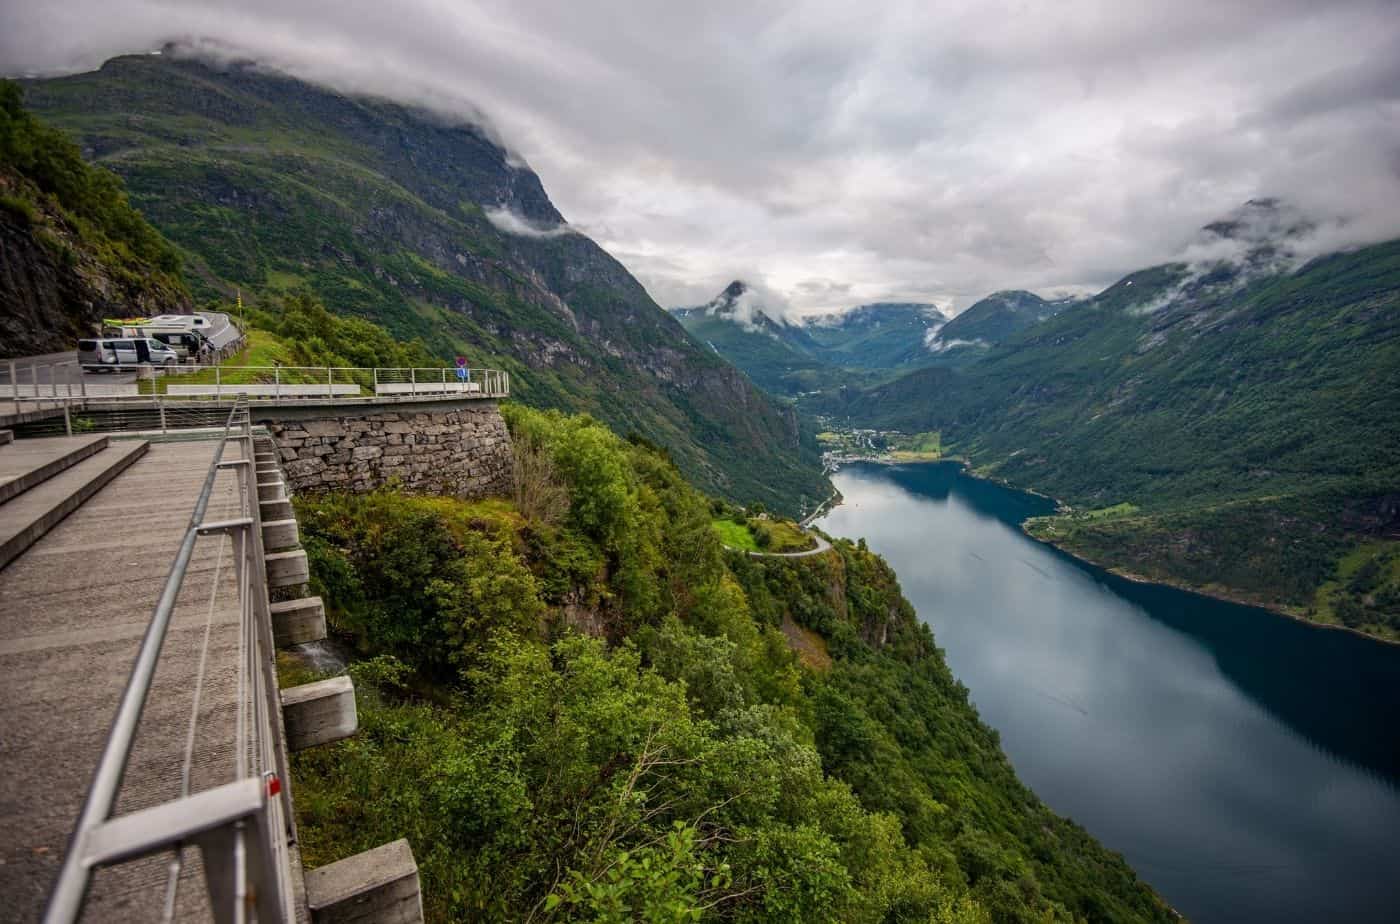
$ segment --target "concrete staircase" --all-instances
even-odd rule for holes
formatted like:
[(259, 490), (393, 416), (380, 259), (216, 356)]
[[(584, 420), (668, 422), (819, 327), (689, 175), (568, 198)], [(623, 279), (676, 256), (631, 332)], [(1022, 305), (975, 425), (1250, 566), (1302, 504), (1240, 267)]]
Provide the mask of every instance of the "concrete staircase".
[(143, 441), (111, 442), (107, 436), (85, 436), (33, 439), (15, 441), (9, 431), (0, 431), (0, 569), (7, 565), (124, 470), (146, 453), (149, 445)]

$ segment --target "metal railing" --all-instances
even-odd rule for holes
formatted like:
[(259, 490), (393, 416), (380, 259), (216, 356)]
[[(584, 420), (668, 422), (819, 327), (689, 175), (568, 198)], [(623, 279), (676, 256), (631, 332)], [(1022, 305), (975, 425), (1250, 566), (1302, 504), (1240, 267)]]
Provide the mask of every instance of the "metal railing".
[(136, 382), (109, 384), (101, 376), (84, 374), (73, 359), (41, 365), (10, 362), (8, 380), (0, 384), (0, 399), (20, 401), (84, 398), (111, 401), (150, 399), (157, 396), (170, 400), (227, 400), (243, 394), (251, 401), (313, 399), (452, 398), (469, 397), (500, 398), (509, 397), (509, 373), (502, 370), (460, 367), (378, 368), (342, 367), (147, 365), (136, 368)]
[[(275, 671), (275, 649), (266, 581), (253, 432), (246, 402), (239, 399), (228, 414), (189, 523), (142, 641), (42, 920), (49, 924), (78, 920), (95, 870), (174, 850), (163, 906), (166, 922), (174, 918), (185, 849), (200, 849), (209, 901), (216, 922), (288, 922), (295, 921), (288, 844), (291, 818), (277, 681)], [(231, 544), (237, 597), (239, 648), (232, 782), (191, 793), (190, 779), (204, 678), (225, 547), (221, 544), (210, 591), (208, 620), (193, 695), (179, 797), (113, 818), (112, 814), (197, 540), (207, 535)], [(238, 484), (228, 517), (209, 519), (209, 507), (219, 474), (235, 471)], [(238, 458), (225, 458), (231, 445), (239, 448)]]

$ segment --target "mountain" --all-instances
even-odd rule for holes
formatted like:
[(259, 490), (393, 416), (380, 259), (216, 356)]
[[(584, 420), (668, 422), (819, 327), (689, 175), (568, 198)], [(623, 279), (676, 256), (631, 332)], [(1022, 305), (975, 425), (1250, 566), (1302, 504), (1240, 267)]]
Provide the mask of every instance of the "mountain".
[(145, 315), (191, 309), (190, 295), (181, 279), (179, 255), (128, 203), (120, 182), (112, 173), (86, 165), (77, 147), (63, 133), (43, 124), (22, 108), (20, 87), (11, 81), (0, 81), (0, 357), (20, 357), (73, 348), (75, 339), (95, 333), (103, 317), (114, 315)]
[(823, 497), (829, 488), (818, 467), (815, 440), (801, 432), (793, 412), (777, 406), (713, 351), (691, 340), (618, 261), (565, 223), (539, 179), (484, 128), (379, 100), (348, 96), (246, 63), (215, 66), (167, 52), (111, 59), (97, 72), (25, 83), (28, 105), (78, 139), (86, 155), (124, 178), (133, 204), (181, 250), (196, 297), (228, 300), (236, 287), (258, 299), (307, 289), (337, 312), (376, 320), (401, 339), (420, 337), (441, 358), (465, 354), (473, 364), (509, 369), (516, 398), (532, 405), (588, 412), (623, 433), (635, 433), (667, 449), (694, 483), (713, 493), (795, 511), (802, 496)]
[(773, 395), (794, 395), (826, 385), (826, 363), (815, 354), (820, 348), (802, 327), (776, 320), (765, 311), (756, 294), (742, 280), (735, 280), (706, 305), (670, 309), (672, 313), (692, 336), (744, 372), (761, 388)]
[(1015, 290), (995, 293), (975, 303), (930, 336), (926, 347), (946, 361), (955, 357), (966, 359), (990, 347), (1005, 341), (1015, 334), (1057, 314), (1067, 303), (1060, 301), (1047, 301), (1028, 291)]
[(1400, 633), (1400, 449), (1400, 240), (1325, 256), (1292, 270), (1289, 234), (1240, 235), (1244, 223), (1259, 228), (1278, 208), (1265, 200), (1203, 232), (1203, 241), (1229, 257), (1158, 266), (1131, 274), (1096, 296), (1013, 334), (962, 367), (922, 369), (875, 388), (836, 391), (804, 400), (804, 409), (866, 426), (941, 432), (944, 445), (998, 478), (1055, 495), (1077, 507), (1077, 514), (1034, 525), (1038, 535), (1107, 565), (1391, 637)]
[(821, 349), (821, 355), (831, 364), (845, 367), (878, 370), (893, 369), (927, 362), (930, 356), (925, 342), (949, 321), (935, 305), (920, 303), (874, 303), (858, 306), (842, 313), (805, 318), (805, 330)]
[(867, 381), (874, 374), (933, 361), (934, 357), (925, 345), (926, 338), (948, 320), (935, 306), (918, 303), (878, 303), (859, 306), (840, 313), (807, 317), (794, 322), (773, 316), (746, 283), (736, 280), (706, 305), (670, 309), (688, 332), (744, 371), (759, 386), (774, 395), (796, 396), (840, 383)]

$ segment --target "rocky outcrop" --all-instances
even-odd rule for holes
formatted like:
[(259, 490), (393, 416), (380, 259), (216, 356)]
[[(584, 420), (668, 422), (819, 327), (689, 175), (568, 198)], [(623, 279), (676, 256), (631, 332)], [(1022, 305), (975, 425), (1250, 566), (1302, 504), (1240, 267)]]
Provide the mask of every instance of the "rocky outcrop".
[(0, 169), (0, 357), (26, 356), (73, 349), (78, 338), (96, 333), (103, 317), (191, 311), (190, 296), (161, 274), (144, 272), (140, 265), (123, 265), (93, 246), (73, 224), (17, 178)]
[(295, 491), (344, 490), (369, 491), (394, 482), (409, 490), (471, 498), (509, 494), (513, 485), (513, 457), (509, 433), (495, 401), (480, 401), (467, 406), (436, 410), (379, 410), (364, 412), (326, 407), (327, 416), (267, 421), (268, 428), (279, 450), (284, 478)]

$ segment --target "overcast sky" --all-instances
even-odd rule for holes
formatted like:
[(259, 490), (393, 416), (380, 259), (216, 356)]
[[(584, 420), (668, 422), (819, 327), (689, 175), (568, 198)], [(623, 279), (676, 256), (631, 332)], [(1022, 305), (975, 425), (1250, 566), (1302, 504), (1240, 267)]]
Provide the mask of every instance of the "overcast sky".
[(779, 4), (748, 0), (0, 0), (0, 72), (86, 71), (114, 54), (151, 49), (170, 39), (206, 37), (243, 49), (299, 76), (463, 112), (474, 104), (539, 175), (562, 214), (628, 265), (663, 306), (702, 303), (737, 275), (777, 293), (799, 312), (880, 300), (926, 300), (958, 308), (997, 288), (1030, 288), (1043, 294), (1101, 287), (1124, 273), (1178, 254), (1195, 228), (1253, 196), (1281, 195), (1320, 218), (1345, 218), (1347, 241), (1400, 237), (1400, 3), (1339, 0), (1061, 0), (1054, 2), (881, 3), (844, 0)]

